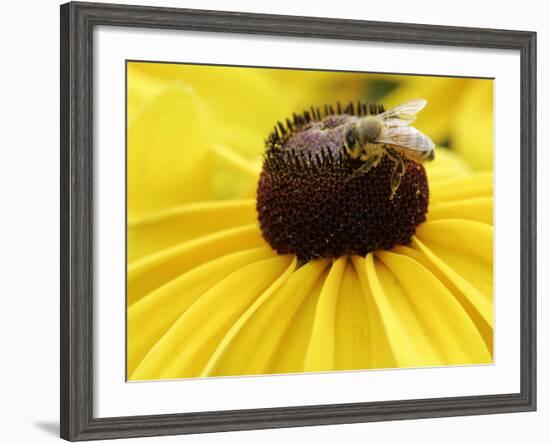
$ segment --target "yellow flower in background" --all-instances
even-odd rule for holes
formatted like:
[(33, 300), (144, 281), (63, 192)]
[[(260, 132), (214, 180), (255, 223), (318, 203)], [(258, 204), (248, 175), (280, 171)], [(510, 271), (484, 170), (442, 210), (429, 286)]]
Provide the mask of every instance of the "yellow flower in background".
[[(363, 74), (142, 63), (128, 63), (128, 380), (135, 380), (320, 371), (488, 363), (492, 361), (493, 337), (493, 184), (491, 168), (478, 168), (465, 152), (438, 148), (435, 162), (426, 165), (430, 194), (427, 220), (418, 226), (410, 244), (361, 255), (347, 255), (334, 259), (315, 259), (305, 263), (292, 254), (278, 255), (264, 239), (257, 220), (256, 191), (265, 139), (275, 122), (311, 106), (366, 97), (376, 92), (375, 83)], [(448, 89), (454, 100), (436, 102), (455, 118), (433, 114), (435, 140), (459, 138), (457, 105), (479, 80), (419, 77), (415, 95), (408, 76), (389, 92), (387, 106), (416, 97), (426, 97), (432, 109), (429, 83), (438, 82), (433, 101)], [(432, 136), (427, 121), (420, 113), (417, 127)], [(490, 113), (479, 133), (485, 133), (492, 124), (492, 95)], [(492, 144), (485, 139), (481, 155), (492, 156)], [(483, 113), (478, 107), (470, 115)]]
[[(234, 69), (221, 67), (167, 64), (129, 63), (127, 76), (129, 80), (128, 97), (128, 207), (130, 219), (158, 209), (201, 199), (254, 196), (256, 183), (245, 183), (240, 179), (243, 169), (251, 171), (256, 180), (265, 138), (277, 120), (285, 118), (296, 110), (307, 109), (321, 97), (321, 91), (331, 91), (323, 97), (331, 101), (356, 99), (361, 87), (361, 74), (348, 74), (338, 81), (331, 72), (270, 70), (254, 68)], [(289, 93), (281, 96), (282, 89)]]
[(436, 144), (448, 144), (449, 148), (458, 153), (469, 165), (473, 170), (493, 170), (493, 80), (482, 79), (434, 77), (414, 76), (388, 76), (388, 80), (400, 85), (384, 97), (384, 103), (391, 107), (415, 97), (422, 97), (428, 100), (429, 106), (418, 117), (415, 126), (424, 133), (429, 134)]

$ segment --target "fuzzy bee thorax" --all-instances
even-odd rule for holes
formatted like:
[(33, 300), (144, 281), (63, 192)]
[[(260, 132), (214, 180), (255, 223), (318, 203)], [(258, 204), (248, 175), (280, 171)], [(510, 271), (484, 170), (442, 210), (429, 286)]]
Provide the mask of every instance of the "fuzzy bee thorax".
[(356, 128), (355, 128), (357, 136), (361, 144), (368, 143), (374, 143), (382, 132), (384, 125), (382, 121), (378, 117), (374, 116), (368, 116), (359, 120), (356, 124)]

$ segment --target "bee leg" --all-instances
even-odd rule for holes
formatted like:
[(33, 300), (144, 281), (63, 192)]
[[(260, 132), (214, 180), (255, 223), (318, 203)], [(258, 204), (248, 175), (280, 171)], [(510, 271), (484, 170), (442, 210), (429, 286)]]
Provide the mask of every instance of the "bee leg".
[(396, 192), (400, 185), (402, 179), (405, 173), (405, 165), (402, 157), (398, 154), (388, 154), (389, 158), (394, 161), (394, 167), (392, 172), (391, 181), (391, 188), (390, 201), (394, 198)]
[(346, 181), (349, 181), (359, 177), (367, 173), (375, 166), (379, 163), (379, 157), (381, 156), (376, 155), (367, 159), (362, 165), (346, 178)]

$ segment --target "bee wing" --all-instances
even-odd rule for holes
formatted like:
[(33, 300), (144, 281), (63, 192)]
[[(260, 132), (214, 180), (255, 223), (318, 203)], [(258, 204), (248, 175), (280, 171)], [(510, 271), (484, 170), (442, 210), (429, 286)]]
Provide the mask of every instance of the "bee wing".
[(407, 126), (397, 126), (395, 127), (386, 127), (380, 136), (375, 142), (378, 143), (392, 145), (401, 148), (409, 149), (417, 151), (426, 152), (433, 150), (435, 146), (431, 139), (413, 127)]
[(396, 126), (406, 126), (411, 124), (416, 118), (415, 114), (422, 110), (426, 106), (427, 102), (425, 99), (416, 99), (396, 106), (378, 115), (386, 125), (391, 127)]

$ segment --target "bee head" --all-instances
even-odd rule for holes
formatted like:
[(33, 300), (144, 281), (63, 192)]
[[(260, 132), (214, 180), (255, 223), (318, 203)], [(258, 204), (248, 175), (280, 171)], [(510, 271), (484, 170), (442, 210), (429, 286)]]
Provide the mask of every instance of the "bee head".
[(359, 142), (355, 134), (354, 125), (346, 131), (344, 138), (344, 144), (347, 151), (351, 158), (358, 158), (361, 153), (361, 147)]

